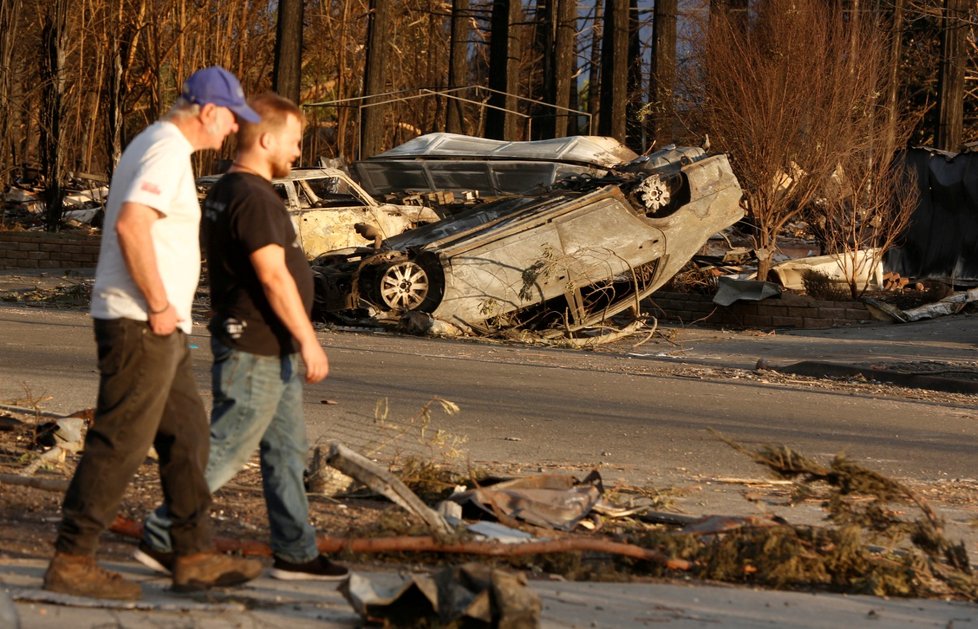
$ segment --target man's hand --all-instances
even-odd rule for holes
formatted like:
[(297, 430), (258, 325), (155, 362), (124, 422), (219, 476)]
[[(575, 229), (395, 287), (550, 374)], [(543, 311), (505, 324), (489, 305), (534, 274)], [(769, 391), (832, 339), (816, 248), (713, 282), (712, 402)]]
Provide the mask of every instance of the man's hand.
[(148, 313), (148, 323), (151, 330), (156, 336), (166, 336), (174, 332), (179, 322), (184, 319), (178, 317), (176, 310), (170, 303), (166, 307), (163, 311), (155, 313), (151, 312)]
[(310, 384), (322, 381), (327, 377), (329, 370), (328, 356), (317, 341), (304, 343), (300, 349), (300, 354), (305, 367), (305, 381)]

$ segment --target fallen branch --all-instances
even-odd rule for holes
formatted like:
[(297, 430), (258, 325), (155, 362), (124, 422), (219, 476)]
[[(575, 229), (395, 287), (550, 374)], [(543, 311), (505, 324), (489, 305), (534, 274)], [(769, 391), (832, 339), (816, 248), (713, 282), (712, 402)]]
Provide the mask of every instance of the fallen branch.
[(8, 474), (0, 474), (0, 484), (15, 485), (25, 486), (46, 491), (59, 492), (65, 492), (70, 481), (64, 479), (42, 478)]
[(453, 530), (442, 516), (430, 508), (413, 493), (408, 487), (392, 474), (363, 456), (336, 442), (332, 442), (326, 460), (328, 464), (383, 495), (406, 510), (419, 516), (434, 533), (447, 534)]
[[(660, 552), (631, 544), (615, 542), (609, 540), (575, 537), (515, 544), (477, 541), (443, 542), (432, 536), (402, 536), (375, 538), (345, 538), (320, 535), (317, 539), (318, 549), (325, 554), (342, 552), (363, 553), (421, 552), (506, 557), (585, 551), (605, 553), (654, 562), (671, 570), (690, 570), (693, 566), (692, 562), (680, 559), (671, 558)], [(222, 552), (233, 552), (251, 556), (271, 556), (272, 552), (268, 544), (252, 540), (215, 538), (214, 542), (217, 549)], [(133, 520), (117, 517), (110, 530), (121, 535), (138, 539), (142, 537), (142, 524)]]

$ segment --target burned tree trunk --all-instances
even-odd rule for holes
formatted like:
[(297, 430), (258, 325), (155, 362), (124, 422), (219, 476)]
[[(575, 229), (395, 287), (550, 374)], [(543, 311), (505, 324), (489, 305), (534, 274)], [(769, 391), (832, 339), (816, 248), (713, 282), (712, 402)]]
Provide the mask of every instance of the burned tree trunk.
[(963, 131), (963, 108), (965, 81), (964, 77), (967, 60), (966, 43), (969, 25), (968, 18), (969, 0), (944, 0), (944, 4), (941, 34), (941, 59), (938, 86), (938, 119), (936, 133), (936, 144), (939, 149), (955, 152), (961, 149)]
[(600, 86), (602, 82), (601, 69), (601, 42), (603, 38), (604, 25), (603, 5), (600, 1), (594, 3), (594, 17), (590, 48), (587, 110), (591, 116), (588, 134), (596, 133), (600, 126)]
[(630, 0), (628, 16), (628, 56), (627, 79), (626, 126), (627, 145), (641, 153), (645, 143), (646, 132), (640, 120), (640, 108), (644, 100), (642, 90), (642, 65), (640, 32), (640, 11), (638, 5), (638, 0)]
[(46, 230), (57, 231), (61, 221), (63, 195), (62, 191), (64, 155), (63, 138), (63, 102), (66, 89), (65, 60), (67, 44), (67, 0), (55, 0), (48, 6), (44, 21), (43, 33), (44, 55), (42, 62), (42, 75), (44, 79), (43, 117), (41, 145), (42, 164), (46, 179)]
[(671, 143), (673, 139), (674, 106), (673, 101), (676, 79), (677, 10), (678, 0), (656, 0), (654, 9), (653, 36), (649, 101), (652, 108), (649, 127), (652, 139), (660, 146)]
[(12, 134), (11, 133), (13, 78), (15, 74), (13, 66), (14, 60), (14, 46), (17, 39), (17, 19), (21, 9), (21, 0), (6, 0), (0, 4), (0, 190), (5, 190), (8, 184), (9, 172), (15, 165)]
[(553, 103), (559, 108), (556, 113), (553, 137), (562, 137), (568, 134), (570, 112), (566, 108), (575, 108), (577, 104), (571, 105), (572, 92), (576, 92), (574, 67), (576, 46), (576, 22), (577, 4), (576, 0), (555, 0), (557, 4), (554, 50), (554, 96)]
[(517, 21), (521, 7), (519, 0), (494, 0), (491, 18), (491, 32), (489, 70), (489, 87), (491, 91), (488, 102), (489, 106), (486, 114), (485, 133), (487, 138), (510, 140), (517, 140), (517, 123), (515, 114), (517, 107), (516, 95), (518, 86), (517, 63), (517, 41), (512, 27)]
[(896, 148), (896, 144), (898, 113), (898, 99), (902, 33), (903, 29), (903, 18), (904, 0), (894, 0), (893, 11), (891, 19), (890, 32), (891, 41), (890, 43), (889, 82), (886, 99), (887, 107), (886, 134), (885, 151), (887, 155), (892, 155)]
[(278, 15), (274, 65), (272, 82), (274, 90), (280, 95), (290, 99), (297, 104), (300, 102), (301, 84), (301, 65), (303, 30), (303, 0), (280, 0), (278, 4)]
[[(571, 76), (570, 83), (568, 87), (568, 106), (570, 110), (567, 120), (565, 135), (570, 136), (581, 134), (581, 117), (576, 112), (580, 107), (579, 93), (576, 78), (578, 74), (578, 67), (576, 54), (571, 59)], [(583, 131), (586, 135), (587, 130)]]
[(388, 55), (388, 26), (390, 18), (390, 0), (370, 0), (370, 11), (369, 15), (365, 72), (363, 93), (365, 97), (363, 104), (361, 127), (360, 158), (365, 158), (385, 150), (384, 117), (378, 98), (386, 89), (386, 63)]
[(108, 56), (107, 87), (107, 123), (105, 128), (106, 142), (110, 162), (109, 167), (111, 173), (121, 156), (123, 148), (122, 134), (123, 118), (122, 112), (123, 90), (123, 67), (121, 47), (118, 34), (112, 34), (110, 38), (110, 52)]
[(539, 82), (537, 89), (531, 92), (531, 97), (541, 93), (542, 102), (532, 104), (532, 128), (531, 139), (536, 140), (554, 137), (555, 125), (555, 110), (552, 106), (555, 102), (555, 84), (556, 80), (554, 54), (556, 19), (556, 3), (560, 0), (538, 0), (536, 4), (536, 31), (535, 44), (539, 55), (541, 72), (534, 76)]
[(537, 46), (542, 56), (542, 94), (545, 105), (537, 105), (534, 109), (533, 139), (561, 137), (567, 135), (568, 113), (575, 46), (575, 28), (576, 0), (541, 0), (537, 6)]
[(604, 31), (602, 39), (600, 119), (598, 127), (600, 135), (611, 136), (623, 142), (626, 140), (626, 108), (628, 93), (628, 30), (629, 0), (606, 0), (605, 9)]
[[(450, 90), (463, 87), (467, 84), (468, 69), (467, 52), (469, 33), (469, 0), (452, 0), (451, 27), (451, 34), (448, 75), (448, 86)], [(462, 101), (455, 98), (449, 98), (447, 102), (447, 110), (446, 131), (454, 133), (467, 133), (464, 105)], [(452, 96), (459, 96), (458, 92), (452, 91)]]

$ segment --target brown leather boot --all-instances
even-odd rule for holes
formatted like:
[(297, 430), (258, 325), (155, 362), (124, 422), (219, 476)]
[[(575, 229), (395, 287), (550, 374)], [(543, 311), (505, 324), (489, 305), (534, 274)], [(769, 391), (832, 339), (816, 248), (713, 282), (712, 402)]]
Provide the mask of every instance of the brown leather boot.
[(58, 552), (51, 561), (44, 577), (44, 589), (65, 594), (105, 599), (130, 600), (140, 599), (142, 589), (138, 583), (125, 580), (121, 575), (103, 569), (98, 566), (93, 556), (85, 555), (74, 555)]
[(259, 561), (233, 557), (211, 551), (189, 555), (175, 556), (173, 570), (173, 591), (186, 592), (202, 590), (213, 587), (236, 586), (255, 578), (261, 574), (262, 565)]

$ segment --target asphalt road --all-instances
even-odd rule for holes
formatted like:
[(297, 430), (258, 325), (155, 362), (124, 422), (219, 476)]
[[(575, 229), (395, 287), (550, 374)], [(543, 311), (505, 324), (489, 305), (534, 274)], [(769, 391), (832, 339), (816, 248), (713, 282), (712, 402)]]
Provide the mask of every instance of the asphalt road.
[[(907, 399), (737, 377), (733, 369), (724, 378), (690, 369), (676, 374), (675, 363), (620, 353), (600, 353), (336, 331), (320, 334), (331, 358), (331, 376), (323, 383), (307, 387), (307, 420), (312, 443), (336, 438), (356, 446), (391, 437), (374, 423), (378, 400), (388, 400), (390, 423), (416, 416), (423, 403), (436, 396), (456, 402), (462, 411), (451, 418), (435, 410), (426, 440), (439, 428), (468, 439), (463, 449), (475, 464), (499, 463), (529, 471), (563, 466), (579, 469), (599, 464), (606, 475), (638, 483), (665, 484), (683, 479), (763, 476), (755, 466), (709, 433), (710, 428), (747, 444), (779, 443), (811, 455), (829, 456), (843, 451), (885, 473), (921, 481), (975, 477), (974, 454), (978, 445), (978, 413), (973, 406)], [(66, 413), (94, 405), (97, 381), (90, 321), (84, 313), (0, 305), (0, 402), (24, 406), (32, 397), (46, 410)], [(206, 336), (192, 336), (202, 393), (207, 390), (209, 355)], [(412, 435), (396, 437), (409, 449)]]

